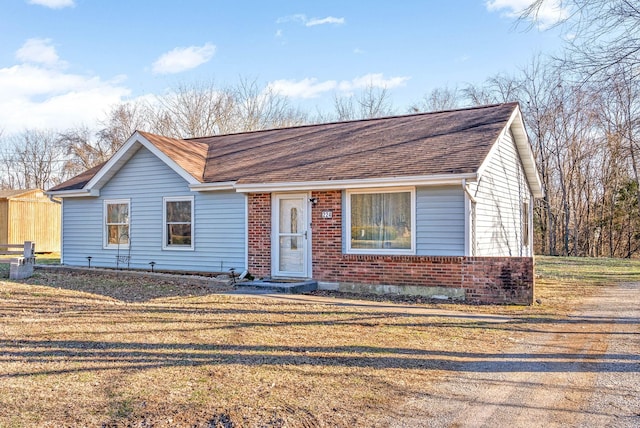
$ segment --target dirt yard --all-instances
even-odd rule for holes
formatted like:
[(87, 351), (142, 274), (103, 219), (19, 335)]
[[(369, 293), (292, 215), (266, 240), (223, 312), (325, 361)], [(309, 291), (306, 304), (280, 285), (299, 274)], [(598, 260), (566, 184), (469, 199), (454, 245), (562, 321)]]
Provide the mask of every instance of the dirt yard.
[(27, 282), (0, 282), (0, 427), (61, 426), (205, 427), (500, 426), (640, 426), (640, 285), (640, 262), (568, 259), (541, 259), (537, 267), (539, 303), (531, 307), (438, 305), (410, 302), (339, 300), (327, 296), (283, 297), (227, 295), (228, 287), (209, 288), (180, 281), (141, 277), (133, 281), (114, 275), (98, 276), (40, 271)]
[(478, 353), (452, 352), (446, 356), (455, 360), (448, 373), (424, 392), (406, 401), (400, 411), (401, 417), (393, 417), (388, 420), (389, 427), (456, 427), (460, 426), (565, 427), (640, 427), (640, 283), (627, 283), (610, 288), (582, 300), (577, 310), (565, 318), (542, 318), (523, 327), (522, 334), (512, 337), (513, 344), (499, 353), (489, 351)]

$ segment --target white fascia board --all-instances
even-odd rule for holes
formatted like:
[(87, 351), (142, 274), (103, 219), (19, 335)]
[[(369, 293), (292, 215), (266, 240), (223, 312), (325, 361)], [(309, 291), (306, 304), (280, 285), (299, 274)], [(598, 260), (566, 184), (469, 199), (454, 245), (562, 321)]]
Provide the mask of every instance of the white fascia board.
[(63, 190), (59, 191), (49, 191), (43, 192), (49, 196), (53, 196), (62, 198), (71, 197), (96, 197), (100, 195), (99, 189), (88, 189), (82, 188), (84, 189)]
[(316, 190), (331, 190), (375, 188), (406, 186), (425, 186), (448, 185), (460, 185), (462, 180), (473, 181), (477, 180), (477, 173), (467, 173), (465, 174), (446, 174), (427, 176), (397, 177), (351, 180), (334, 180), (303, 182), (269, 183), (236, 184), (235, 188), (237, 192), (247, 193)]
[(141, 146), (145, 147), (186, 181), (189, 185), (201, 183), (182, 168), (179, 165), (150, 142), (138, 132), (136, 131), (118, 151), (111, 158), (85, 186), (85, 189), (100, 189), (135, 153)]
[(532, 195), (536, 198), (540, 198), (544, 196), (541, 180), (538, 173), (534, 156), (528, 137), (526, 133), (521, 113), (518, 106), (513, 112), (507, 123), (493, 144), (488, 154), (481, 165), (478, 170), (478, 177), (482, 176), (485, 170), (489, 165), (496, 151), (499, 151), (499, 144), (506, 134), (509, 129), (513, 129), (515, 143), (529, 184), (531, 188)]
[(195, 191), (218, 191), (231, 190), (235, 190), (235, 186), (236, 182), (234, 181), (230, 181), (226, 182), (206, 183), (198, 183), (189, 185), (190, 190)]
[(523, 165), (529, 181), (534, 198), (542, 198), (544, 195), (544, 191), (539, 173), (536, 164), (535, 156), (527, 135), (522, 115), (518, 109), (517, 116), (513, 118), (513, 131), (517, 147), (522, 160)]

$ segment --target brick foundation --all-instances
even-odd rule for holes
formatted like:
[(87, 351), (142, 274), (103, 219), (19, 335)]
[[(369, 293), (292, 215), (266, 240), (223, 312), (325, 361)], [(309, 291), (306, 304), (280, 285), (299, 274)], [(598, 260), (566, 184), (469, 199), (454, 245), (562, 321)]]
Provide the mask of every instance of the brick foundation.
[[(438, 287), (463, 289), (466, 301), (477, 303), (499, 303), (529, 304), (533, 303), (534, 281), (533, 257), (471, 257), (359, 255), (342, 253), (342, 197), (340, 191), (319, 191), (312, 193), (312, 197), (318, 199), (318, 203), (311, 209), (312, 237), (312, 266), (313, 278), (319, 281), (334, 283)], [(270, 275), (271, 249), (271, 194), (249, 194), (249, 271), (257, 277)], [(332, 211), (332, 218), (321, 218), (322, 211)]]

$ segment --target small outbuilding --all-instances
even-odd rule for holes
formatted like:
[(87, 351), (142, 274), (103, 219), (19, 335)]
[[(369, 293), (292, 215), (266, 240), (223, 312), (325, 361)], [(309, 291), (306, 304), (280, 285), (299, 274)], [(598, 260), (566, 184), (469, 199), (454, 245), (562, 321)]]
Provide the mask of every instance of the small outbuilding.
[(36, 243), (36, 252), (59, 252), (61, 235), (61, 205), (49, 199), (42, 189), (20, 189), (16, 190), (0, 190), (0, 243), (15, 244), (31, 241)]

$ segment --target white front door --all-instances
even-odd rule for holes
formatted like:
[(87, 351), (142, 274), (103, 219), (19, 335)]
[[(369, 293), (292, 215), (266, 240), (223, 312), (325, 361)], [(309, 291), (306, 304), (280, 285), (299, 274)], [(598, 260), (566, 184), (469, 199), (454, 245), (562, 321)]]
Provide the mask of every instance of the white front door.
[(275, 194), (273, 201), (273, 243), (272, 247), (273, 251), (272, 272), (273, 276), (298, 277), (309, 277), (309, 252), (310, 244), (308, 213), (308, 204), (309, 198), (308, 194)]

